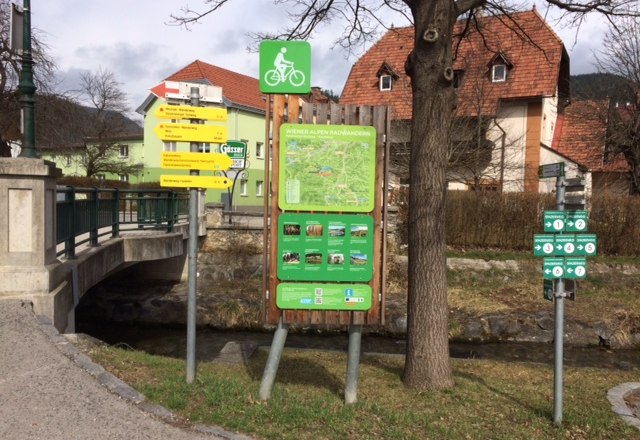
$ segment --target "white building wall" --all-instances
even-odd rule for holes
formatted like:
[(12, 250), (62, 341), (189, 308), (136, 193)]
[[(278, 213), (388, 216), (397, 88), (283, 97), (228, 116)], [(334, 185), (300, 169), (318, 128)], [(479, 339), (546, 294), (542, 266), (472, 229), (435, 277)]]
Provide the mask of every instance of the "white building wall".
[[(527, 128), (527, 103), (502, 103), (496, 119), (491, 125), (486, 136), (495, 144), (492, 161), (492, 173), (496, 181), (500, 179), (501, 170), (503, 167), (503, 188), (504, 192), (522, 191), (523, 187), (526, 134)], [(502, 143), (503, 132), (504, 130), (504, 148)], [(505, 166), (500, 166), (503, 161)], [(503, 155), (504, 150), (504, 161), (502, 159)]]
[(541, 131), (541, 143), (545, 145), (552, 145), (553, 138), (558, 114), (558, 100), (557, 96), (548, 97), (542, 99), (542, 108)]

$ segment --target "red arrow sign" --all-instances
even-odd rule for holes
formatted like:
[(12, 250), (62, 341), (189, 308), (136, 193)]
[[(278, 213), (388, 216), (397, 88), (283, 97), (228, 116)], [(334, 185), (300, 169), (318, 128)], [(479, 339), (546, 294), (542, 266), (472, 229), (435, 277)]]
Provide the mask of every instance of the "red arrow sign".
[(180, 89), (176, 88), (167, 88), (166, 86), (166, 82), (163, 82), (158, 85), (150, 89), (150, 90), (153, 94), (159, 98), (163, 99), (165, 98), (167, 93), (171, 93), (178, 94)]

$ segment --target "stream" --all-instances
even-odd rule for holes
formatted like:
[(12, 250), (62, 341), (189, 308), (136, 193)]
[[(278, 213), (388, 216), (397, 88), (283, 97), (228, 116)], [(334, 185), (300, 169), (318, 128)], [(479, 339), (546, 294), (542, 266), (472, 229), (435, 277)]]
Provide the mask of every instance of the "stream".
[[(76, 323), (78, 333), (85, 333), (112, 345), (123, 345), (151, 354), (179, 358), (186, 358), (186, 326), (171, 325), (157, 326), (123, 324), (111, 322), (81, 321)], [(553, 365), (554, 359), (554, 344), (513, 342), (483, 343), (451, 342), (450, 347), (450, 357), (468, 359), (486, 359), (510, 362), (532, 362)], [(601, 347), (573, 347), (564, 345), (564, 365), (570, 367), (589, 367), (624, 370), (640, 370), (640, 350), (611, 350)], [(238, 331), (219, 330), (206, 327), (197, 329), (196, 351), (198, 361), (211, 361), (228, 341), (252, 341), (263, 347), (270, 347), (274, 332)], [(286, 348), (346, 351), (348, 346), (348, 335), (343, 333), (321, 333), (313, 331), (304, 333), (290, 331), (286, 341)], [(375, 335), (362, 334), (362, 353), (380, 353), (402, 355), (405, 351), (406, 344), (404, 339)]]

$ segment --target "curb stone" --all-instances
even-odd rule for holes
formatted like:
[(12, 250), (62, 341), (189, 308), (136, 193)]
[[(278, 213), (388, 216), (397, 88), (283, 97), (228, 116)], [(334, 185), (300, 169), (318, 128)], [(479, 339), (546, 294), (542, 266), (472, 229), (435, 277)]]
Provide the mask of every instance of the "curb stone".
[(640, 429), (640, 419), (636, 417), (631, 410), (626, 404), (624, 398), (626, 395), (640, 387), (640, 383), (624, 383), (609, 390), (607, 394), (607, 397), (611, 404), (613, 412), (621, 417), (623, 421), (630, 425)]
[[(58, 332), (47, 317), (37, 315), (37, 321), (41, 330), (64, 355), (73, 361), (76, 365), (90, 374), (103, 386), (116, 395), (166, 423), (175, 425), (177, 417), (163, 406), (146, 401), (145, 396), (140, 393), (93, 361), (78, 349), (64, 336)], [(241, 434), (228, 431), (220, 427), (197, 424), (187, 427), (193, 431), (213, 435), (228, 440), (253, 440), (251, 437)]]

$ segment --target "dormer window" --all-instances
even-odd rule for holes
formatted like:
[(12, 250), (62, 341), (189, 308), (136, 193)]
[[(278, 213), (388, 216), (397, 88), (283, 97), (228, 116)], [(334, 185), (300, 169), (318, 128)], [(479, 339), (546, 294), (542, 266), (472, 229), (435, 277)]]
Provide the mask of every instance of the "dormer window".
[(399, 75), (397, 75), (391, 66), (387, 62), (383, 62), (381, 66), (378, 70), (376, 74), (379, 80), (378, 85), (379, 91), (392, 91), (394, 81), (399, 79)]
[(389, 91), (392, 89), (393, 77), (390, 75), (381, 75), (379, 81), (379, 87), (380, 91)]
[(497, 64), (492, 66), (491, 78), (492, 82), (502, 82), (506, 81), (507, 67), (505, 64)]
[(509, 72), (513, 67), (513, 66), (508, 59), (503, 53), (497, 53), (489, 63), (490, 71), (490, 79), (492, 83), (506, 82)]

